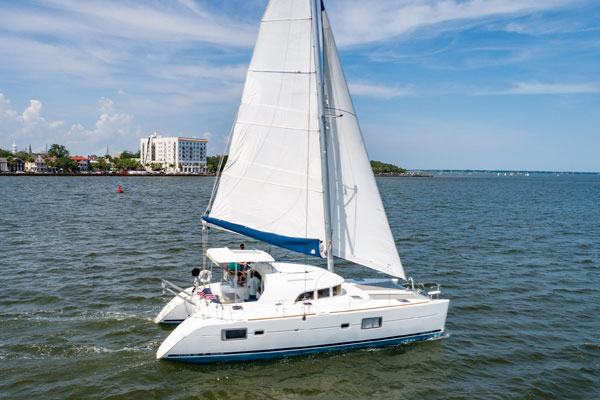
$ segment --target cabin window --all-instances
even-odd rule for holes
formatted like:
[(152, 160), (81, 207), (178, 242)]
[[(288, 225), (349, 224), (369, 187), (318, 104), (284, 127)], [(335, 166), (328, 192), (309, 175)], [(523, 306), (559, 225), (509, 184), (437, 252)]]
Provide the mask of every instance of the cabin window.
[(325, 288), (327, 289), (322, 289), (318, 290), (318, 298), (330, 297), (330, 288)]
[(247, 339), (247, 329), (243, 328), (245, 329), (236, 329), (222, 330), (222, 340), (226, 341), (229, 340), (243, 340)]
[(341, 328), (347, 328), (351, 325), (348, 323), (343, 323), (342, 325), (341, 323)]
[(333, 296), (337, 296), (341, 294), (341, 285), (338, 285), (332, 288), (333, 290)]
[(301, 294), (297, 297), (296, 302), (315, 299), (314, 298), (314, 292), (312, 291), (308, 292), (305, 292)]
[(373, 318), (366, 318), (362, 319), (361, 328), (363, 329), (367, 329), (380, 328), (382, 325), (382, 317), (375, 317)]

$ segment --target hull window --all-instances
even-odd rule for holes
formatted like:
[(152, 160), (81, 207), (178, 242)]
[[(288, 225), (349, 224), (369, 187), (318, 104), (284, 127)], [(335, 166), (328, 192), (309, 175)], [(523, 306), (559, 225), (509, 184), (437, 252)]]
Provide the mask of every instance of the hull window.
[(349, 328), (350, 324), (348, 323), (343, 323), (341, 326), (341, 328)]
[(247, 329), (232, 329), (228, 330), (222, 330), (222, 340), (226, 341), (229, 340), (243, 340), (247, 339)]
[(361, 328), (363, 329), (367, 329), (380, 328), (382, 325), (382, 317), (376, 317), (374, 318), (366, 318), (362, 319)]

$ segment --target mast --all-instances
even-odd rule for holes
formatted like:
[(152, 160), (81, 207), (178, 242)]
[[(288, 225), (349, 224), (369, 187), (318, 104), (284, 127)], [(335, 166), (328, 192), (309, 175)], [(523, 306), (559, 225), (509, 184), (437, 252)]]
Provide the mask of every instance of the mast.
[(319, 17), (322, 7), (322, 0), (311, 0), (313, 36), (313, 44), (315, 67), (315, 77), (317, 90), (318, 115), (320, 138), (321, 163), (323, 190), (324, 218), (326, 246), (327, 266), (328, 270), (334, 271), (334, 264), (332, 246), (332, 229), (331, 220), (330, 197), (328, 161), (327, 141), (324, 118), (323, 93), (323, 79), (320, 34), (320, 29)]

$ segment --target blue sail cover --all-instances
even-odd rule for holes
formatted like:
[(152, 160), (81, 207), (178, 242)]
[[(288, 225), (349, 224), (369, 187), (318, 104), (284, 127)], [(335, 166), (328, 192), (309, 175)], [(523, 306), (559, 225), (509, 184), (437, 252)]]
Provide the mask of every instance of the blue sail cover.
[(279, 235), (254, 229), (241, 225), (209, 217), (205, 215), (202, 219), (211, 224), (267, 243), (293, 251), (304, 254), (317, 257), (321, 257), (320, 252), (320, 240), (318, 239), (291, 237)]

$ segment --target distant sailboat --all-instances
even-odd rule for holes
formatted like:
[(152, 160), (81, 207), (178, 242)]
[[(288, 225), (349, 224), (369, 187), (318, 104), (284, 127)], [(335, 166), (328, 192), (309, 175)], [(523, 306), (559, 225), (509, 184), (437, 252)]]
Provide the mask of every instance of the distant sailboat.
[[(264, 251), (215, 248), (205, 250), (211, 266), (195, 272), (195, 286), (184, 290), (164, 281), (164, 288), (174, 287), (176, 295), (157, 316), (156, 323), (180, 323), (157, 350), (157, 358), (196, 362), (248, 359), (430, 339), (443, 335), (449, 300), (439, 298), (439, 287), (417, 289), (405, 275), (369, 161), (325, 9), (321, 0), (271, 0), (262, 20), (233, 133), (229, 157), (203, 219), (205, 224), (240, 234), (306, 255), (327, 259), (327, 269), (301, 263), (277, 262)], [(392, 279), (346, 280), (334, 272), (334, 256), (390, 275)]]

